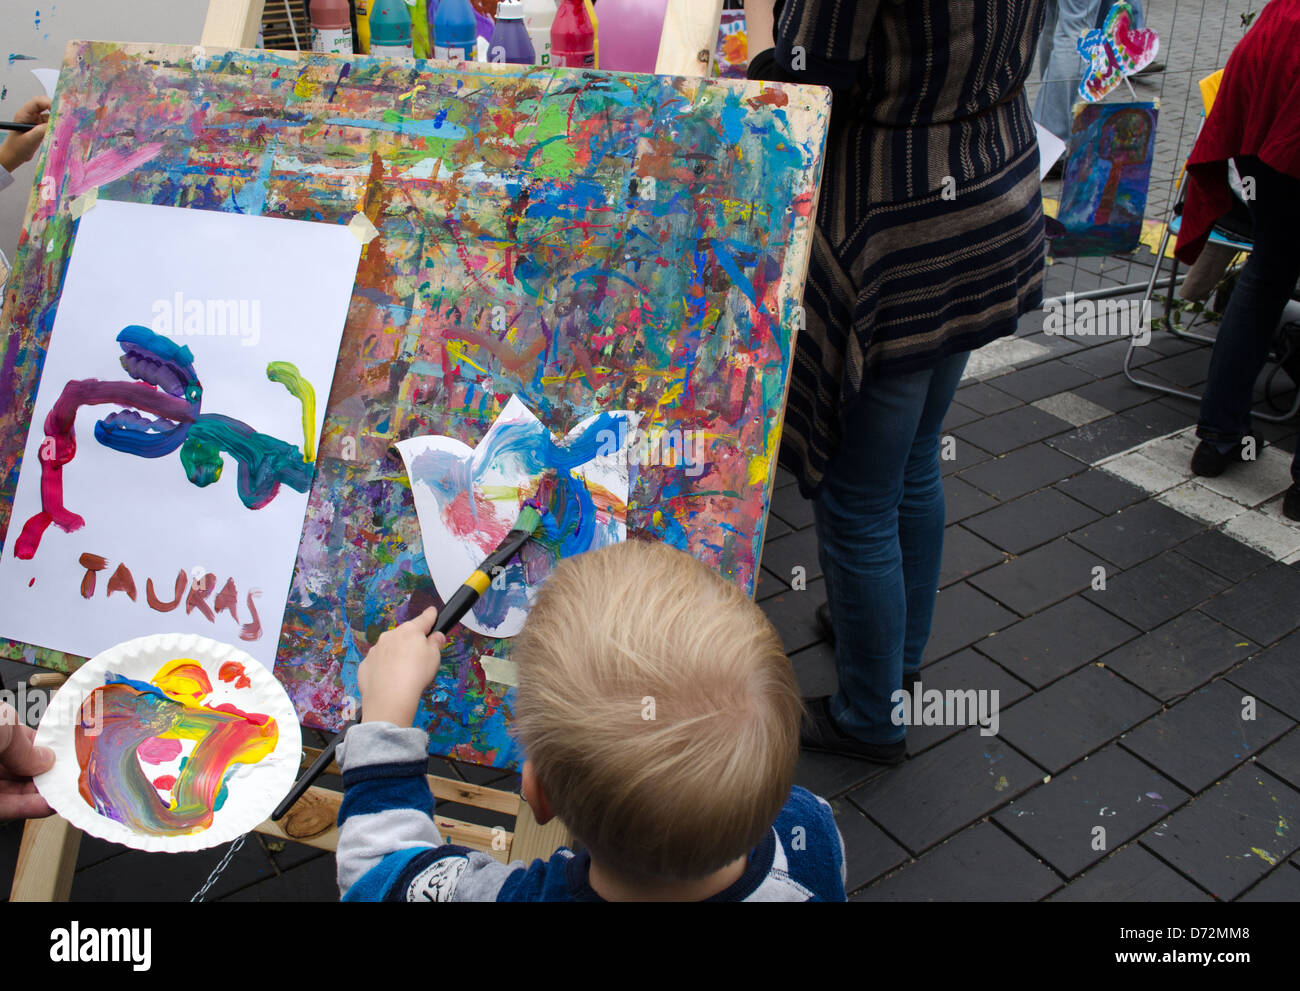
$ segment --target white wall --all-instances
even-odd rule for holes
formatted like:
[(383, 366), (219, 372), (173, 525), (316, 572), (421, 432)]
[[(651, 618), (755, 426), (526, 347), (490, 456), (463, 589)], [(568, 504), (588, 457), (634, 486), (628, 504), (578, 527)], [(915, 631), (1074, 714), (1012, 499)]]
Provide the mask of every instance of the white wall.
[[(0, 0), (0, 119), (10, 120), (21, 105), (43, 91), (29, 69), (36, 67), (59, 68), (67, 41), (80, 39), (195, 44), (200, 39), (208, 0), (18, 0)], [(33, 180), (34, 166), (30, 163), (17, 170), (15, 183), (0, 194), (0, 246), (12, 261)], [(13, 55), (32, 55), (35, 61), (15, 60)]]

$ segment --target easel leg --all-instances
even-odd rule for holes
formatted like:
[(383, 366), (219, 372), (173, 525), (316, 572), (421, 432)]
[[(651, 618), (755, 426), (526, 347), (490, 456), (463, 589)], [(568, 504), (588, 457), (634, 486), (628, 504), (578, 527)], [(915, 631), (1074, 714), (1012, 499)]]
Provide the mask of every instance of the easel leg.
[(11, 902), (54, 901), (62, 902), (69, 900), (82, 832), (62, 817), (52, 816), (46, 818), (29, 820), (24, 829), (10, 896)]

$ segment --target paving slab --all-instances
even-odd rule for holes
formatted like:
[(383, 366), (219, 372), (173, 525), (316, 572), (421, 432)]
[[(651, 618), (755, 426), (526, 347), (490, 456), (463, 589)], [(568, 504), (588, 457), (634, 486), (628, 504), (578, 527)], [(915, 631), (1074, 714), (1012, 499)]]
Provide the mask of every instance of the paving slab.
[(1221, 593), (1201, 608), (1203, 612), (1261, 644), (1272, 644), (1297, 627), (1297, 605), (1300, 601), (1300, 572), (1284, 564), (1273, 564)]
[(832, 802), (837, 826), (844, 843), (846, 872), (845, 890), (850, 893), (866, 885), (910, 859), (910, 855), (855, 807), (844, 801)]
[[(188, 900), (204, 883), (221, 860), (229, 845), (192, 853), (148, 853), (132, 849), (74, 873), (70, 900), (99, 902)], [(217, 899), (255, 882), (276, 876), (273, 865), (259, 843), (246, 842), (220, 877), (208, 896), (208, 900)]]
[(778, 538), (764, 541), (760, 565), (788, 588), (798, 579), (804, 584), (823, 576), (818, 551), (818, 540), (815, 528), (809, 527)]
[(785, 589), (761, 602), (760, 606), (781, 637), (786, 653), (797, 652), (821, 640), (821, 634), (815, 619), (815, 613), (818, 606), (826, 601), (825, 579), (818, 579), (809, 582), (806, 589), (796, 591)]
[(1237, 633), (1197, 611), (1190, 611), (1119, 647), (1102, 658), (1102, 663), (1153, 696), (1167, 702), (1185, 695), (1242, 662), (1258, 650), (1258, 646)]
[(828, 753), (801, 751), (797, 762), (794, 783), (828, 800), (877, 777), (894, 772), (898, 769), (875, 764), (862, 760)]
[(1108, 576), (1105, 590), (1088, 590), (1086, 597), (1142, 631), (1150, 631), (1210, 598), (1226, 586), (1225, 579), (1173, 551), (1169, 551), (1115, 576)]
[(794, 530), (813, 525), (813, 502), (802, 497), (796, 485), (777, 489), (771, 496), (770, 505), (771, 512), (779, 517)]
[(1232, 683), (1288, 714), (1292, 718), (1300, 722), (1300, 678), (1296, 677), (1297, 658), (1300, 658), (1300, 632), (1297, 632), (1251, 659), (1227, 676)]
[[(989, 453), (971, 442), (959, 438), (955, 432), (943, 435), (944, 445), (950, 438), (953, 442), (950, 448), (941, 445), (941, 454), (940, 467), (942, 476), (946, 478), (987, 461), (992, 457)], [(949, 452), (952, 457), (945, 457)]]
[(848, 799), (913, 854), (918, 854), (969, 825), (1042, 780), (1043, 772), (997, 737), (984, 737), (974, 726), (849, 793)]
[(261, 882), (250, 885), (220, 899), (227, 902), (299, 902), (326, 903), (339, 900), (336, 860), (332, 854), (318, 851), (319, 855), (280, 874)]
[(950, 526), (945, 530), (939, 585), (941, 589), (1004, 561), (1004, 553), (963, 526)]
[(947, 656), (1014, 622), (1016, 616), (976, 589), (968, 582), (963, 581), (941, 589), (937, 597), (930, 638), (923, 657), (923, 663)]
[(1132, 484), (1100, 470), (1091, 469), (1056, 483), (1054, 487), (1106, 516), (1149, 498), (1148, 494)]
[(814, 697), (832, 694), (838, 689), (838, 681), (836, 672), (834, 645), (820, 641), (808, 647), (789, 655), (802, 697)]
[(1052, 540), (1064, 533), (1087, 525), (1099, 519), (1097, 512), (1053, 488), (1046, 488), (1012, 500), (986, 512), (966, 520), (962, 526), (989, 543), (1012, 554), (1018, 555)]
[(1211, 897), (1138, 844), (1134, 843), (1123, 848), (1050, 897), (1048, 901), (1081, 902), (1165, 902), (1210, 901)]
[[(1030, 688), (1003, 669), (972, 649), (967, 649), (922, 668), (921, 674), (922, 698), (932, 689), (942, 692), (953, 691), (966, 692), (970, 690), (998, 693), (990, 696), (990, 704), (996, 699), (998, 713), (1029, 694)], [(910, 725), (907, 729), (907, 753), (916, 756), (966, 728), (959, 725)]]
[(1294, 786), (1300, 787), (1300, 728), (1292, 730), (1280, 739), (1269, 746), (1256, 758), (1256, 762), (1271, 772)]
[(1293, 860), (1275, 868), (1261, 881), (1244, 894), (1239, 900), (1245, 902), (1300, 902), (1300, 866)]
[(1061, 881), (1052, 871), (994, 825), (984, 822), (965, 831), (916, 861), (854, 896), (853, 901), (884, 901), (1017, 902), (1038, 901), (1060, 886)]
[[(1117, 362), (1109, 369), (1114, 373), (1072, 390), (1074, 394), (1116, 413), (1139, 406), (1151, 400), (1153, 393), (1139, 388), (1127, 379), (1121, 372), (1121, 363)], [(1077, 356), (1067, 356), (1066, 361)]]
[(1142, 502), (1096, 520), (1071, 534), (1071, 541), (1109, 563), (1127, 569), (1145, 561), (1201, 532), (1205, 526), (1151, 499)]
[(1088, 587), (1092, 579), (1092, 568), (1099, 563), (1096, 556), (1062, 537), (977, 575), (969, 580), (972, 585), (1022, 616), (1029, 616)]
[(966, 481), (962, 475), (954, 475), (944, 480), (946, 522), (950, 524), (958, 523), (970, 516), (996, 506), (998, 500)]
[(1223, 901), (1235, 898), (1285, 860), (1300, 846), (1300, 831), (1291, 826), (1300, 816), (1300, 794), (1253, 764), (1246, 764), (1143, 835), (1141, 842), (1149, 850)]
[(955, 401), (985, 417), (999, 413), (1023, 404), (1023, 400), (997, 389), (994, 385), (984, 382), (974, 382), (960, 386), (955, 396)]
[(1094, 376), (1090, 372), (1062, 361), (1048, 361), (1008, 373), (986, 381), (989, 385), (1024, 402), (1032, 403), (1043, 398), (1064, 392), (1094, 380)]
[(963, 471), (955, 480), (968, 482), (999, 500), (1009, 500), (1058, 482), (1084, 471), (1086, 467), (1074, 459), (1040, 442), (1031, 444)]
[(1199, 793), (1243, 763), (1295, 726), (1295, 720), (1257, 700), (1248, 708), (1241, 689), (1221, 679), (1199, 690), (1125, 735), (1119, 742), (1124, 748), (1160, 770), (1192, 793)]
[(1033, 402), (1033, 406), (1070, 424), (1076, 428), (1111, 416), (1111, 411), (1073, 392), (1066, 391), (1044, 397)]
[(1085, 599), (1075, 595), (978, 643), (977, 649), (1035, 688), (1040, 688), (1096, 659), (1110, 648), (1138, 636), (1138, 630)]
[[(1107, 418), (1088, 423), (1048, 439), (1048, 445), (1089, 465), (1134, 447), (1152, 437), (1150, 431), (1131, 421), (1118, 416), (1112, 416)], [(1085, 389), (1079, 389), (1075, 394), (1082, 394)]]
[(964, 425), (953, 432), (960, 439), (971, 443), (993, 455), (1002, 454), (1071, 429), (1071, 424), (1032, 406), (1022, 406)]
[(1024, 794), (995, 814), (995, 821), (1068, 879), (1105, 857), (1185, 802), (1191, 796), (1164, 776), (1113, 745), (1072, 766)]
[(1136, 725), (1160, 709), (1157, 701), (1096, 664), (1091, 664), (1061, 679), (1016, 704), (1001, 714), (1000, 737), (1054, 775)]

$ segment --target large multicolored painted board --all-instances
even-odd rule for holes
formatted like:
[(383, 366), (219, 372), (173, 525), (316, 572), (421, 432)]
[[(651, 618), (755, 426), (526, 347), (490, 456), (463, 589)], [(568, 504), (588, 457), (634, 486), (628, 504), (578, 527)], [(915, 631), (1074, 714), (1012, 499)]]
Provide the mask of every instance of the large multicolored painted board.
[[(558, 437), (603, 411), (635, 410), (643, 433), (630, 474), (627, 533), (684, 548), (748, 591), (754, 588), (812, 233), (830, 93), (813, 87), (518, 67), (83, 42), (70, 45), (0, 326), (0, 526), (7, 527), (24, 437), (83, 197), (91, 188), (106, 199), (352, 225), (366, 243), (353, 292), (275, 668), (306, 725), (338, 727), (356, 706), (356, 667), (379, 632), (438, 601), (425, 563), (410, 489), (394, 441), (437, 433), (475, 445), (514, 395)], [(459, 630), (421, 712), (436, 753), (503, 768), (521, 759), (511, 736), (510, 641)], [(64, 668), (69, 658), (23, 644), (7, 653)], [(689, 465), (663, 452), (689, 443), (697, 450)]]

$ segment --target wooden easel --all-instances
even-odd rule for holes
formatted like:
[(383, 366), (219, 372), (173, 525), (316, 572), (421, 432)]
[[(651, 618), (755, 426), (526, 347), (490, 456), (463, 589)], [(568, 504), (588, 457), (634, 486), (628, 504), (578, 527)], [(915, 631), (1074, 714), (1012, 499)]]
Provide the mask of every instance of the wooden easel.
[[(487, 853), (504, 862), (548, 857), (558, 847), (572, 842), (567, 828), (558, 820), (540, 826), (519, 794), (430, 775), (428, 781), (435, 799), (515, 817), (513, 832), (434, 815), (437, 827), (449, 842)], [(10, 895), (11, 901), (66, 901), (70, 896), (82, 832), (60, 817), (54, 816), (26, 823)], [(670, 75), (704, 75), (710, 73), (724, 0), (669, 0), (655, 72)], [(337, 817), (342, 793), (318, 786), (311, 788), (279, 823), (264, 822), (256, 832), (330, 851), (337, 850)], [(200, 43), (205, 48), (254, 48), (265, 0), (210, 0)], [(36, 673), (28, 680), (32, 687), (55, 688), (65, 680), (64, 674)], [(303, 770), (320, 754), (317, 749), (303, 748)], [(339, 774), (338, 766), (332, 763), (327, 773)]]

